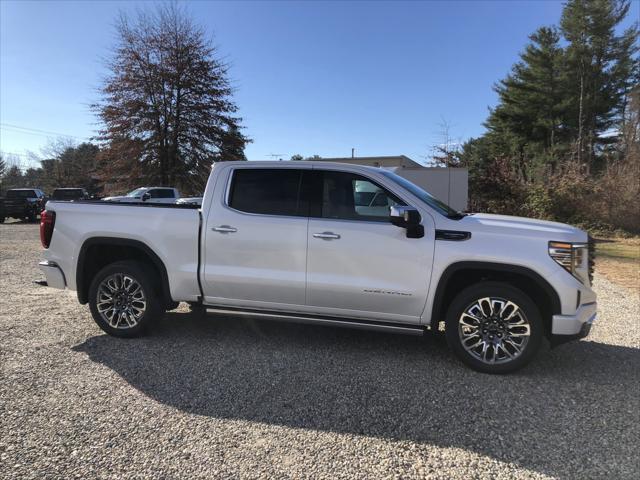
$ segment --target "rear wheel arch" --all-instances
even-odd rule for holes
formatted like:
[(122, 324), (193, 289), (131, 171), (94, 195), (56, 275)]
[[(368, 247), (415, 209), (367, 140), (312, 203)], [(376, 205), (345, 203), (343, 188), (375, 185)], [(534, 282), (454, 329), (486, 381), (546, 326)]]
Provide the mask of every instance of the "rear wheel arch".
[(555, 314), (561, 314), (561, 304), (559, 296), (555, 290), (541, 275), (527, 267), (516, 265), (487, 262), (470, 262), (459, 262), (449, 265), (440, 276), (434, 299), (431, 315), (431, 329), (438, 330), (441, 321), (443, 322), (449, 305), (458, 292), (472, 285), (485, 281), (499, 281), (509, 283), (522, 291), (536, 302), (544, 321), (546, 334), (551, 335), (551, 317)]
[(89, 299), (89, 290), (92, 280), (100, 270), (111, 263), (127, 260), (133, 260), (139, 262), (156, 275), (157, 283), (157, 295), (168, 304), (172, 302), (167, 271), (164, 263), (151, 247), (140, 241), (136, 240), (114, 237), (93, 237), (84, 241), (79, 253), (76, 268), (76, 284), (78, 300), (82, 304), (86, 304)]

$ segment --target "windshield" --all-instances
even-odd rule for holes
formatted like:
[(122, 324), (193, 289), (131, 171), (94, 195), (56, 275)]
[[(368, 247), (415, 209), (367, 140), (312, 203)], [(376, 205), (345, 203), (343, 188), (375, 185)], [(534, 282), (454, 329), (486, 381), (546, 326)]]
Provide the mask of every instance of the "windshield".
[(10, 190), (6, 193), (7, 198), (37, 198), (37, 195), (35, 191), (31, 190)]
[(388, 170), (379, 170), (383, 175), (403, 187), (439, 213), (449, 218), (458, 219), (464, 215), (448, 206), (447, 204), (437, 199), (423, 189), (406, 179)]
[(126, 197), (139, 197), (143, 195), (146, 191), (148, 189), (144, 188), (138, 188), (126, 194)]

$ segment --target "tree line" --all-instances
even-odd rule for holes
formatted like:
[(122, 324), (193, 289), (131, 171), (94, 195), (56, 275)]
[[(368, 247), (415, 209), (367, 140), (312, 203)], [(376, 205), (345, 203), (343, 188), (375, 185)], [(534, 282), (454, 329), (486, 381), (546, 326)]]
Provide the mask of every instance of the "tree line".
[(100, 178), (99, 147), (95, 144), (87, 142), (76, 145), (64, 140), (60, 140), (49, 147), (44, 159), (40, 160), (40, 166), (28, 168), (24, 171), (18, 166), (0, 157), (0, 192), (13, 188), (21, 188), (25, 187), (40, 188), (49, 193), (57, 187), (77, 187), (84, 188), (92, 195), (99, 195), (102, 190)]
[(472, 210), (531, 216), (608, 229), (619, 228), (636, 232), (640, 231), (640, 89), (640, 65), (638, 57), (638, 22), (620, 33), (619, 25), (629, 15), (629, 0), (568, 0), (563, 10), (559, 25), (542, 27), (535, 31), (509, 74), (495, 85), (498, 101), (485, 122), (486, 133), (464, 143), (460, 149), (444, 152), (436, 158), (442, 163), (468, 167), (470, 174), (470, 201)]

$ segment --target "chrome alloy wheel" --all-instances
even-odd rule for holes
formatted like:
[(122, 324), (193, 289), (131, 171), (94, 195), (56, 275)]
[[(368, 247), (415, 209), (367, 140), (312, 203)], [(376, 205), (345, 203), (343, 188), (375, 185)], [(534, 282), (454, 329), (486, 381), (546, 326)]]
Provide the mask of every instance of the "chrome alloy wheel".
[(467, 307), (459, 318), (458, 327), (459, 336), (464, 349), (475, 358), (487, 364), (496, 364), (507, 363), (515, 359), (523, 353), (529, 341), (531, 330), (530, 324), (521, 308), (513, 302), (498, 297), (484, 297), (476, 300)]
[(136, 326), (146, 310), (146, 300), (144, 292), (139, 282), (134, 278), (128, 275), (120, 273), (116, 273), (105, 278), (99, 285), (96, 299), (97, 309), (102, 318), (113, 328), (122, 329), (132, 328)]

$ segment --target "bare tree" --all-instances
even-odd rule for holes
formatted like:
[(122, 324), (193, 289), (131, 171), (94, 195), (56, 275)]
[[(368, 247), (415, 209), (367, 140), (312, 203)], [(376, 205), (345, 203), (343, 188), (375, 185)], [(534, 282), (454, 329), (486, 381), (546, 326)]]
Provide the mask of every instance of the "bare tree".
[(99, 138), (106, 143), (104, 158), (111, 167), (107, 175), (125, 175), (134, 181), (145, 180), (167, 185), (177, 185), (187, 190), (202, 188), (213, 161), (244, 159), (243, 151), (248, 139), (242, 135), (236, 106), (232, 100), (232, 88), (228, 79), (228, 65), (218, 58), (216, 49), (207, 38), (203, 29), (198, 26), (175, 3), (161, 6), (151, 13), (139, 13), (134, 22), (121, 13), (116, 26), (118, 42), (108, 65), (110, 72), (102, 87), (102, 101), (93, 106), (104, 125)]
[(437, 166), (452, 167), (457, 167), (462, 166), (461, 161), (459, 156), (462, 144), (461, 140), (454, 140), (451, 135), (451, 124), (444, 118), (442, 118), (440, 124), (439, 122), (438, 143), (431, 146), (432, 152), (427, 158), (429, 162)]

